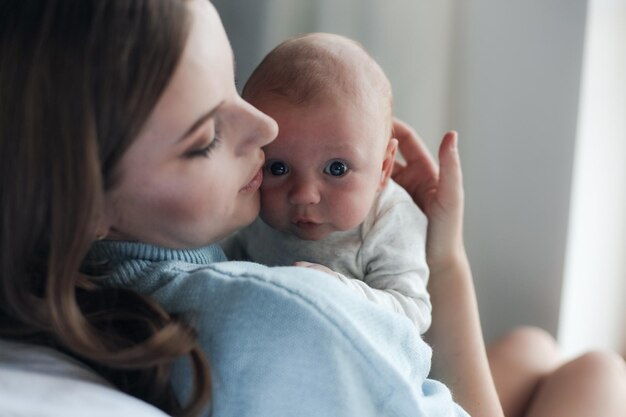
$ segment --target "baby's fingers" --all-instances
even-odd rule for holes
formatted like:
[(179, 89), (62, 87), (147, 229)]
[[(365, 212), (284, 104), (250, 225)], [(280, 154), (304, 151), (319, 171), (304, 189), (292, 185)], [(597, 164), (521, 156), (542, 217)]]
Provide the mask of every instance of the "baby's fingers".
[(317, 270), (333, 276), (335, 276), (336, 272), (325, 266), (320, 264), (303, 261), (297, 261), (299, 262), (294, 262), (294, 266), (304, 267)]

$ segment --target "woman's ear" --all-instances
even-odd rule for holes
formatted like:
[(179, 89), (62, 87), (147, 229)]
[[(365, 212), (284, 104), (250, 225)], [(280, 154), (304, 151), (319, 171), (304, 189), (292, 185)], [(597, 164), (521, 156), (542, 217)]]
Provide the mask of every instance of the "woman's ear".
[(113, 202), (113, 197), (108, 193), (104, 193), (101, 199), (102, 204), (101, 205), (100, 211), (96, 218), (95, 222), (95, 240), (102, 240), (108, 237), (113, 229), (112, 224), (113, 226), (113, 215), (115, 211), (115, 205)]
[(388, 143), (385, 152), (384, 160), (383, 161), (380, 181), (378, 190), (382, 190), (386, 186), (389, 179), (393, 171), (395, 161), (395, 157), (398, 145), (398, 140), (395, 138), (391, 138)]

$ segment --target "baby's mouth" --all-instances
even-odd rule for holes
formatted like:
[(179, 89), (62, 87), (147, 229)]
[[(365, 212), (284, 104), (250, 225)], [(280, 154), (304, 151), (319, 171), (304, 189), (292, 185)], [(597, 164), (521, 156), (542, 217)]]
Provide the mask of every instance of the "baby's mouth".
[(320, 223), (307, 219), (297, 219), (292, 222), (295, 226), (296, 226), (300, 228), (312, 228), (318, 226), (319, 226)]

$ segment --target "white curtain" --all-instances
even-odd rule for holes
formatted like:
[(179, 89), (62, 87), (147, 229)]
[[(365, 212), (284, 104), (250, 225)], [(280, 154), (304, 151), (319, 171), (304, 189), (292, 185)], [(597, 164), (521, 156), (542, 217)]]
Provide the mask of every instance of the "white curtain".
[(577, 146), (575, 156), (566, 270), (561, 315), (560, 338), (570, 354), (577, 354), (590, 347), (605, 348), (616, 348), (625, 354), (626, 330), (626, 218), (626, 47), (626, 2), (622, 0), (590, 0), (583, 69)]

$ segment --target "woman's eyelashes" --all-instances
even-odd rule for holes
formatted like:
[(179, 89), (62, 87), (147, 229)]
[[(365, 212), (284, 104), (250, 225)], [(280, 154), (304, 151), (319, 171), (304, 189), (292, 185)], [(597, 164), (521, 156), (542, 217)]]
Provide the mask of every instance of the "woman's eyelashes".
[(191, 157), (195, 157), (199, 156), (204, 157), (209, 157), (213, 151), (217, 148), (221, 141), (220, 137), (216, 133), (215, 135), (209, 144), (201, 148), (192, 150), (187, 153), (186, 156)]

